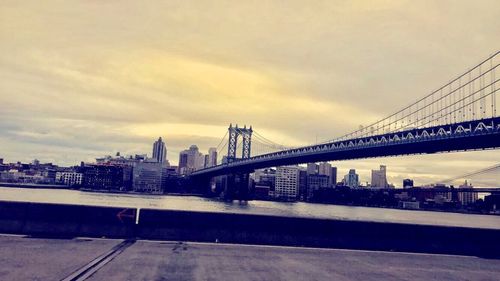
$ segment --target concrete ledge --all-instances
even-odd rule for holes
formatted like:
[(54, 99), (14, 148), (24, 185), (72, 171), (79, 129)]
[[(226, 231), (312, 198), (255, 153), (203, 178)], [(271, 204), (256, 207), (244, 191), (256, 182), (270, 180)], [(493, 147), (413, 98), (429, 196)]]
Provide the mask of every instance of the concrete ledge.
[(317, 219), (255, 215), (238, 214), (153, 210), (141, 209), (140, 222), (137, 235), (141, 238), (171, 240), (235, 243), (338, 248), (391, 251), (437, 253), (500, 257), (500, 245), (496, 242), (500, 236), (500, 230), (405, 224)]
[(0, 201), (0, 232), (9, 233), (16, 233), (40, 236), (71, 237), (77, 236), (106, 237), (129, 237), (135, 235), (135, 216), (121, 221), (116, 215), (125, 209), (123, 208), (115, 208), (72, 205), (49, 204), (41, 203), (11, 202), (4, 202)]
[(136, 219), (135, 210), (120, 208), (14, 202), (0, 202), (0, 232), (57, 237), (73, 237), (77, 236), (169, 240), (253, 244), (337, 248), (390, 251), (453, 254), (500, 258), (500, 245), (498, 241), (500, 230), (391, 223), (269, 216), (261, 215), (164, 210), (140, 209), (139, 224), (135, 224)]

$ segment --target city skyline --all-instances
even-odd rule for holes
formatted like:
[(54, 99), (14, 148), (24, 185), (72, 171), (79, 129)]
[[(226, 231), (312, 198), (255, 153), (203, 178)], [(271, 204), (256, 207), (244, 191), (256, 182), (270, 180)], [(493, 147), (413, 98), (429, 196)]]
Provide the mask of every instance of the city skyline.
[[(0, 135), (1, 156), (7, 160), (28, 162), (35, 158), (63, 165), (72, 165), (119, 151), (125, 154), (150, 153), (151, 140), (159, 135), (164, 136), (172, 164), (177, 164), (177, 154), (194, 143), (204, 152), (217, 144), (230, 123), (248, 123), (274, 141), (289, 145), (303, 145), (336, 137), (381, 118), (427, 94), (484, 57), (496, 51), (500, 29), (495, 23), (498, 10), (494, 2), (460, 3), (424, 2), (417, 3), (389, 2), (312, 3), (305, 12), (300, 3), (290, 3), (285, 7), (277, 2), (270, 2), (267, 7), (256, 8), (243, 3), (227, 3), (218, 7), (199, 3), (199, 7), (184, 3), (171, 2), (160, 8), (128, 2), (119, 7), (121, 16), (115, 17), (117, 7), (101, 3), (47, 3), (40, 5), (10, 2), (0, 9), (0, 91)], [(500, 157), (500, 150), (332, 162), (342, 170), (355, 169), (362, 179), (381, 164), (388, 165), (388, 181), (398, 183), (411, 176), (417, 182), (435, 181), (494, 164)], [(249, 20), (258, 14), (259, 22)], [(93, 34), (95, 27), (102, 32)], [(228, 24), (220, 25), (221, 18)]]

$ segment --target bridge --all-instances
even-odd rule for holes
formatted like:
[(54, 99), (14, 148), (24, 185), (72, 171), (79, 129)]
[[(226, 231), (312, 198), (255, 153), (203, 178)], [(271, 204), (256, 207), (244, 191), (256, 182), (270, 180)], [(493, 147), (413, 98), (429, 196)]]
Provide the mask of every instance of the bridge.
[[(313, 162), (356, 159), (419, 154), (440, 153), (475, 150), (495, 149), (500, 147), (500, 117), (496, 110), (499, 104), (498, 93), (498, 67), (500, 63), (500, 50), (495, 53), (436, 90), (407, 106), (384, 118), (338, 138), (311, 145), (299, 147), (289, 147), (273, 142), (261, 135), (251, 127), (231, 126), (219, 145), (219, 150), (228, 149), (227, 157), (218, 165), (195, 171), (191, 175), (192, 179), (210, 178), (223, 175), (251, 173), (256, 169)], [(260, 152), (253, 149), (256, 145), (268, 149)], [(236, 151), (241, 145), (242, 149), (240, 158), (236, 157)], [(238, 143), (239, 136), (242, 136), (242, 142)]]

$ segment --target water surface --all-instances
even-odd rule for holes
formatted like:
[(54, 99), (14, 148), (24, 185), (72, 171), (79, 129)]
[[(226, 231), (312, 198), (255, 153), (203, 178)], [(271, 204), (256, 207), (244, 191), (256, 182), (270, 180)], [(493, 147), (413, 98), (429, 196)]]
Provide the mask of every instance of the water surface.
[(54, 203), (99, 206), (162, 209), (173, 210), (251, 214), (332, 219), (383, 222), (392, 222), (416, 224), (500, 229), (500, 216), (421, 211), (363, 207), (357, 207), (306, 203), (302, 202), (290, 203), (263, 201), (250, 201), (246, 203), (232, 202), (225, 202), (214, 199), (190, 196), (160, 195), (121, 194), (84, 192), (75, 190), (30, 188), (22, 188), (0, 187), (0, 201), (36, 202), (41, 203)]

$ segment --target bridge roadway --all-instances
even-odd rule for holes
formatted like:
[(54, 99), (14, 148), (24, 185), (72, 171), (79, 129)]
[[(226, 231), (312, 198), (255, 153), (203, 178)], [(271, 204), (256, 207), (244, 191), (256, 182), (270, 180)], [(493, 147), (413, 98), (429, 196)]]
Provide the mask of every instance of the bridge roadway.
[(143, 240), (132, 241), (125, 247), (107, 259), (101, 259), (124, 242), (119, 239), (80, 238), (66, 239), (50, 239), (0, 234), (0, 280), (107, 280), (254, 280), (496, 280), (500, 274), (500, 260), (465, 256), (350, 250), (266, 246)]
[(207, 178), (234, 173), (250, 173), (257, 169), (279, 166), (300, 164), (312, 162), (343, 160), (405, 155), (474, 150), (500, 148), (500, 117), (483, 119), (424, 128), (416, 128), (398, 132), (339, 141), (292, 149), (256, 156), (246, 159), (239, 159), (233, 162), (220, 165), (196, 171), (190, 175), (194, 178)]

